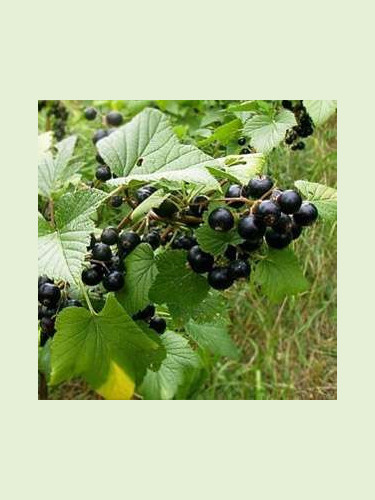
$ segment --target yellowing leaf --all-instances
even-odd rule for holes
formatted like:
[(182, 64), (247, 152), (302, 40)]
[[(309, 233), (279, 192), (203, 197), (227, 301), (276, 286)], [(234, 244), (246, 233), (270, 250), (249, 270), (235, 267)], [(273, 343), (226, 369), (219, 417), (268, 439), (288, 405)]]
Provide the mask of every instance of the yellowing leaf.
[(108, 378), (106, 382), (95, 391), (108, 400), (130, 400), (134, 392), (135, 385), (134, 380), (131, 379), (116, 363), (112, 361), (109, 368)]

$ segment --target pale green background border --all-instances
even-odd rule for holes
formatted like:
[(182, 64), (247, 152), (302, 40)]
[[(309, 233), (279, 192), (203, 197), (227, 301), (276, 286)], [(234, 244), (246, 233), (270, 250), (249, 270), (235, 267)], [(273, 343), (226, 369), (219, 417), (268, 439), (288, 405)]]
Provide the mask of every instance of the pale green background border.
[[(264, 3), (263, 9), (248, 2), (231, 2), (227, 12), (219, 2), (162, 3), (129, 5), (123, 2), (86, 3), (66, 1), (58, 6), (50, 2), (9, 5), (1, 35), (5, 57), (3, 61), (2, 124), (2, 151), (3, 247), (7, 248), (2, 261), (3, 281), (2, 345), (3, 419), (3, 499), (108, 499), (120, 497), (135, 499), (298, 499), (373, 498), (372, 469), (373, 415), (371, 408), (374, 393), (370, 368), (373, 364), (375, 327), (368, 320), (373, 308), (374, 294), (370, 273), (373, 268), (373, 220), (368, 193), (373, 196), (373, 101), (370, 93), (373, 39), (373, 15), (365, 2), (355, 4), (359, 14), (346, 4), (315, 3)], [(64, 402), (37, 402), (35, 285), (37, 276), (36, 205), (36, 99), (41, 98), (91, 98), (96, 97), (136, 99), (217, 98), (225, 99), (294, 98), (339, 99), (339, 190), (340, 197), (339, 264), (339, 401), (278, 402), (238, 401), (115, 402), (97, 403), (97, 408)]]

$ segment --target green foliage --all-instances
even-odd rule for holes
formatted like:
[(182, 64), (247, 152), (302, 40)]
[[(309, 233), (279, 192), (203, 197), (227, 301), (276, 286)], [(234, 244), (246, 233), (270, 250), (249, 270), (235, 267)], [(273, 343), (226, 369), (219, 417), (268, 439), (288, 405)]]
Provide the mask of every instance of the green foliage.
[(158, 271), (156, 266), (154, 253), (149, 244), (140, 244), (125, 260), (126, 271), (125, 282), (125, 286), (121, 291), (117, 293), (117, 298), (127, 311), (132, 314), (143, 309), (149, 302), (149, 291)]
[(192, 317), (196, 323), (213, 323), (226, 325), (230, 323), (227, 302), (222, 294), (215, 290), (210, 290), (206, 298), (197, 304), (169, 304), (169, 310), (172, 315), (173, 319), (178, 327), (183, 327)]
[(98, 314), (93, 314), (86, 309), (73, 307), (65, 309), (58, 315), (56, 326), (57, 331), (52, 346), (52, 365), (51, 382), (55, 384), (77, 376), (83, 376), (92, 387), (97, 389), (104, 385), (108, 379), (112, 362), (120, 367), (129, 378), (138, 382), (142, 380), (147, 368), (157, 356), (156, 351), (160, 349), (158, 344), (145, 335), (119, 304), (112, 294), (108, 294), (104, 309)]
[(90, 234), (95, 228), (94, 222), (90, 218), (102, 202), (107, 198), (107, 194), (97, 189), (64, 194), (56, 203), (54, 216), (55, 222), (54, 226), (47, 222), (41, 214), (38, 215), (38, 257), (39, 275), (52, 276), (56, 279), (62, 279), (73, 285), (79, 282), (86, 249), (90, 239)]
[(196, 237), (199, 245), (204, 251), (216, 256), (224, 253), (228, 246), (229, 245), (236, 245), (242, 242), (243, 240), (239, 235), (236, 228), (234, 228), (227, 232), (221, 232), (213, 230), (208, 224), (207, 221), (196, 230)]
[(317, 183), (308, 182), (301, 180), (297, 180), (295, 185), (305, 199), (314, 203), (319, 212), (319, 216), (323, 219), (331, 222), (335, 220), (337, 216), (337, 190), (333, 188)]
[(187, 307), (197, 304), (204, 299), (207, 295), (209, 287), (206, 279), (192, 271), (187, 263), (186, 256), (186, 252), (182, 250), (171, 250), (158, 255), (156, 262), (158, 273), (150, 290), (149, 297), (151, 302), (159, 304), (174, 304), (183, 305)]
[(308, 287), (308, 283), (300, 267), (296, 255), (289, 249), (279, 250), (269, 249), (266, 256), (257, 265), (253, 277), (254, 282), (261, 286), (263, 293), (273, 302), (279, 302), (287, 296), (297, 294), (305, 291)]
[(190, 372), (199, 367), (199, 358), (189, 345), (188, 341), (182, 336), (171, 331), (166, 331), (161, 338), (162, 344), (166, 352), (166, 356), (157, 372), (148, 370), (142, 384), (139, 389), (139, 392), (144, 398), (154, 400), (168, 400), (173, 399), (178, 389), (184, 382), (186, 377), (189, 377)]
[(231, 358), (237, 359), (239, 355), (239, 351), (229, 336), (226, 326), (221, 324), (202, 323), (198, 323), (191, 319), (186, 326), (187, 334), (201, 347), (214, 354)]
[(307, 111), (311, 117), (315, 125), (320, 125), (324, 123), (329, 118), (334, 114), (337, 108), (337, 100), (304, 100), (303, 103)]
[(242, 123), (240, 119), (235, 119), (217, 128), (213, 134), (209, 137), (199, 142), (199, 146), (205, 146), (215, 141), (218, 141), (225, 145), (226, 145), (231, 141), (239, 137), (240, 133), (242, 129)]

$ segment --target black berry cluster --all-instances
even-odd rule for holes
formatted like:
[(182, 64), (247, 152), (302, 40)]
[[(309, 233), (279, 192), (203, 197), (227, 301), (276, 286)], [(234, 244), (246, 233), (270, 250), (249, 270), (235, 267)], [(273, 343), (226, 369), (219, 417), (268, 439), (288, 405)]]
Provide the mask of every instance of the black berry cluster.
[(40, 345), (44, 346), (48, 339), (53, 337), (55, 333), (55, 320), (56, 316), (60, 310), (66, 307), (82, 307), (82, 303), (78, 300), (72, 299), (62, 291), (54, 282), (54, 281), (46, 276), (39, 276), (38, 281), (38, 319), (41, 332), (40, 335)]
[[(53, 101), (39, 101), (46, 103), (42, 106), (42, 110), (45, 106), (47, 110), (46, 114), (48, 119), (50, 123), (48, 127), (52, 129), (57, 140), (58, 141), (62, 140), (66, 134), (66, 126), (69, 114), (66, 107), (62, 101), (58, 100)], [(39, 102), (38, 103), (38, 110), (39, 108)]]
[(254, 150), (249, 143), (248, 145), (247, 142), (247, 138), (245, 137), (240, 137), (237, 142), (239, 146), (242, 146), (242, 148), (239, 152), (240, 155), (250, 154), (254, 152)]
[(305, 107), (303, 104), (303, 101), (293, 101), (283, 100), (281, 105), (285, 108), (293, 112), (297, 121), (297, 125), (291, 129), (287, 130), (285, 137), (285, 143), (290, 146), (292, 150), (301, 150), (305, 148), (305, 143), (299, 139), (306, 138), (312, 135), (314, 131), (314, 124)]
[(101, 115), (96, 108), (92, 107), (87, 107), (84, 111), (84, 117), (90, 121), (94, 121), (98, 117), (101, 119), (102, 125), (107, 128), (100, 128), (95, 131), (92, 137), (93, 144), (95, 144), (100, 140), (114, 132), (116, 128), (123, 124), (124, 119), (122, 114), (117, 111), (110, 111), (105, 115)]
[(149, 304), (146, 308), (138, 312), (132, 316), (132, 319), (136, 321), (142, 321), (146, 322), (149, 326), (153, 330), (160, 335), (164, 333), (166, 329), (166, 322), (164, 318), (155, 315), (155, 307), (153, 304)]

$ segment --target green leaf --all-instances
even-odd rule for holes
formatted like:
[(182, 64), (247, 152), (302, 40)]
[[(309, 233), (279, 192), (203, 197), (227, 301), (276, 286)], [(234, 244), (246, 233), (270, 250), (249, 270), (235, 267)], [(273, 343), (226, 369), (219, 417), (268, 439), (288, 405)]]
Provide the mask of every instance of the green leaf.
[(153, 193), (145, 200), (136, 207), (132, 213), (131, 218), (134, 222), (136, 222), (146, 215), (152, 208), (158, 208), (163, 201), (170, 195), (168, 193), (163, 195), (163, 190), (159, 189)]
[(235, 227), (231, 230), (227, 232), (222, 232), (213, 230), (208, 224), (209, 223), (204, 223), (196, 230), (195, 235), (197, 239), (198, 243), (202, 250), (216, 256), (223, 254), (229, 245), (236, 245), (242, 242), (243, 240), (239, 235)]
[(203, 140), (198, 143), (199, 146), (205, 146), (214, 142), (217, 141), (225, 145), (229, 143), (233, 138), (238, 137), (242, 128), (242, 123), (240, 119), (235, 119), (223, 125), (222, 125), (215, 129), (214, 133), (209, 137)]
[(56, 384), (77, 376), (83, 376), (93, 388), (109, 399), (129, 399), (133, 392), (135, 382), (139, 383), (142, 379), (156, 352), (159, 348), (158, 344), (145, 335), (142, 331), (123, 309), (112, 294), (108, 294), (104, 309), (99, 314), (93, 315), (87, 309), (74, 307), (65, 309), (57, 316), (56, 325), (56, 332), (52, 345), (52, 362), (51, 383)]
[(114, 185), (127, 184), (131, 180), (152, 181), (161, 179), (170, 180), (179, 180), (213, 185), (218, 186), (216, 181), (204, 167), (209, 164), (215, 165), (216, 161), (192, 145), (185, 145), (181, 144), (172, 129), (166, 116), (158, 110), (146, 108), (128, 123), (109, 136), (99, 141), (97, 145), (100, 154), (111, 168), (120, 177), (107, 182)]
[(38, 174), (38, 183), (39, 193), (44, 196), (49, 198), (53, 193), (57, 191), (72, 179), (82, 164), (71, 162), (77, 138), (76, 136), (70, 136), (57, 144), (57, 153), (55, 157), (53, 157), (52, 153), (48, 150), (39, 157)]
[(211, 174), (217, 178), (226, 178), (229, 180), (242, 184), (247, 184), (250, 179), (257, 175), (262, 173), (265, 162), (264, 156), (259, 153), (254, 154), (242, 155), (231, 155), (217, 159), (218, 165), (215, 167), (207, 167)]
[(171, 314), (174, 320), (179, 326), (184, 326), (192, 317), (196, 323), (212, 323), (226, 325), (230, 323), (229, 312), (227, 302), (221, 293), (215, 290), (210, 290), (207, 297), (197, 304), (192, 305), (180, 304), (170, 304), (168, 307)]
[(295, 181), (295, 186), (307, 200), (313, 202), (317, 208), (320, 216), (323, 220), (332, 221), (337, 217), (337, 190), (333, 188), (317, 183), (313, 183), (301, 180)]
[(251, 136), (251, 144), (258, 152), (265, 153), (270, 151), (284, 139), (286, 131), (297, 124), (293, 113), (288, 110), (282, 110), (274, 117), (270, 115), (258, 115), (251, 118), (244, 123), (244, 134)]
[(189, 336), (201, 347), (211, 352), (212, 354), (229, 357), (229, 358), (238, 359), (239, 355), (239, 350), (233, 342), (228, 333), (227, 329), (224, 325), (207, 323), (203, 324), (190, 320), (186, 326), (186, 330)]
[(304, 100), (303, 103), (308, 113), (312, 119), (315, 125), (319, 125), (325, 122), (330, 116), (334, 114), (337, 108), (337, 100)]
[(55, 204), (55, 228), (50, 224), (38, 213), (38, 255), (39, 275), (45, 274), (55, 279), (63, 279), (73, 285), (78, 283), (81, 274), (83, 261), (90, 238), (90, 233), (94, 231), (95, 227), (90, 217), (108, 195), (98, 190), (88, 190), (65, 194)]
[(146, 399), (153, 400), (169, 400), (174, 397), (180, 385), (184, 384), (185, 379), (191, 371), (199, 367), (199, 359), (197, 355), (191, 348), (187, 340), (180, 335), (170, 331), (166, 331), (161, 338), (162, 343), (166, 351), (166, 356), (157, 372), (148, 370), (139, 391), (142, 396)]
[(192, 271), (187, 263), (187, 253), (182, 250), (171, 250), (160, 254), (157, 258), (157, 265), (158, 273), (154, 282), (150, 290), (149, 297), (151, 302), (171, 304), (192, 305), (197, 304), (204, 299), (207, 295), (209, 288), (207, 281), (204, 277)]
[(150, 245), (142, 243), (125, 259), (126, 272), (124, 288), (116, 295), (119, 301), (131, 315), (145, 308), (150, 302), (148, 296), (150, 288), (155, 279), (157, 273), (157, 269), (155, 261), (154, 253)]
[(289, 249), (279, 250), (269, 249), (266, 257), (257, 264), (253, 276), (254, 281), (261, 286), (264, 293), (273, 302), (279, 302), (287, 296), (297, 294), (305, 291), (308, 287), (308, 283), (300, 267), (296, 255)]
[(38, 159), (39, 159), (46, 153), (50, 150), (52, 146), (53, 136), (52, 131), (49, 131), (38, 135)]

